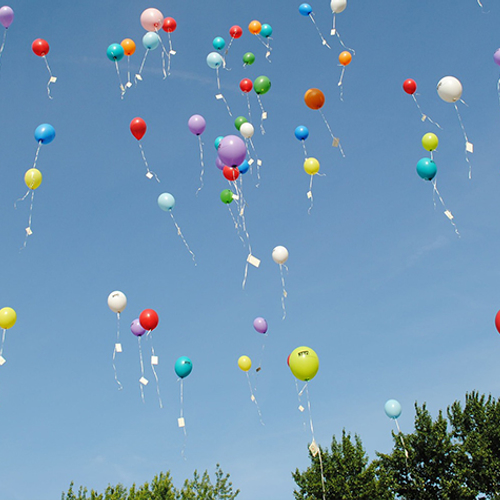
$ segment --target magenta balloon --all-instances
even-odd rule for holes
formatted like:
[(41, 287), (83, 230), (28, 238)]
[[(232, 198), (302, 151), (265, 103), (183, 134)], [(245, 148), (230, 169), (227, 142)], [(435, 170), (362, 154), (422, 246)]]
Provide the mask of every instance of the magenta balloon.
[(218, 155), (224, 164), (230, 167), (238, 167), (245, 159), (247, 152), (245, 143), (239, 136), (230, 135), (223, 138), (218, 149)]
[(225, 165), (224, 164), (221, 159), (217, 156), (215, 162), (216, 166), (221, 170), (223, 170)]
[(197, 135), (201, 135), (204, 131), (206, 127), (206, 122), (204, 118), (200, 115), (194, 114), (196, 115), (192, 115), (188, 121), (188, 125), (189, 129), (193, 134)]
[(500, 65), (500, 47), (499, 50), (498, 48), (494, 54), (494, 60), (497, 65)]
[(0, 22), (6, 29), (10, 26), (13, 21), (14, 17), (14, 13), (11, 7), (7, 6), (4, 6), (0, 8)]
[(138, 318), (134, 320), (133, 320), (130, 327), (131, 331), (135, 336), (140, 337), (146, 333), (146, 330), (142, 327)]
[(266, 320), (262, 317), (258, 317), (254, 319), (253, 325), (256, 331), (260, 333), (264, 334), (266, 333), (268, 329), (268, 325)]

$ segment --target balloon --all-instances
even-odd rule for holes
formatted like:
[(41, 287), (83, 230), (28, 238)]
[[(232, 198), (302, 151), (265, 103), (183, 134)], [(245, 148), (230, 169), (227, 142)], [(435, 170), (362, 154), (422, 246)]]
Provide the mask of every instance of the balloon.
[(157, 327), (159, 320), (157, 313), (151, 309), (146, 309), (141, 312), (139, 317), (139, 321), (141, 326), (148, 331), (152, 331)]
[(418, 161), (416, 169), (418, 174), (422, 179), (430, 181), (434, 178), (437, 172), (437, 167), (435, 163), (432, 159), (428, 158), (423, 158)]
[(253, 87), (253, 84), (251, 80), (247, 78), (240, 80), (240, 88), (243, 92), (247, 93), (251, 91)]
[(48, 42), (40, 38), (33, 41), (32, 45), (32, 49), (35, 54), (40, 57), (46, 56), (48, 54), (49, 50), (49, 46)]
[(180, 356), (175, 363), (174, 368), (176, 375), (181, 378), (181, 379), (186, 377), (191, 373), (192, 369), (192, 364), (191, 359), (185, 356)]
[(131, 121), (130, 125), (130, 129), (133, 135), (137, 140), (141, 140), (144, 135), (145, 135), (147, 127), (145, 122), (142, 118), (138, 117), (136, 117)]
[(238, 169), (240, 173), (240, 174), (244, 174), (249, 170), (250, 166), (247, 160), (245, 159), (239, 167), (238, 165)]
[(248, 52), (243, 55), (243, 62), (248, 65), (249, 65), (253, 64), (255, 60), (255, 56), (253, 53), (249, 52)]
[(5, 307), (0, 310), (0, 328), (5, 329), (9, 329), (15, 325), (17, 319), (17, 315), (14, 309), (9, 307)]
[(12, 8), (8, 6), (4, 6), (0, 8), (0, 22), (6, 29), (10, 26), (13, 21), (14, 17), (14, 12)]
[(460, 99), (462, 94), (463, 88), (461, 82), (456, 78), (452, 76), (446, 76), (441, 79), (438, 83), (437, 87), (437, 91), (440, 98), (446, 102), (454, 103)]
[(428, 151), (432, 151), (436, 150), (439, 141), (437, 136), (433, 133), (426, 133), (422, 138), (422, 146)]
[(38, 188), (41, 184), (42, 180), (42, 176), (41, 172), (37, 169), (35, 168), (30, 168), (25, 174), (24, 181), (28, 188), (34, 190)]
[(260, 95), (263, 94), (267, 93), (271, 87), (271, 83), (268, 77), (264, 76), (261, 76), (256, 79), (255, 80), (253, 84), (255, 92)]
[(270, 37), (273, 31), (271, 26), (268, 24), (262, 24), (261, 26), (260, 35), (266, 38)]
[(38, 143), (40, 142), (43, 144), (48, 144), (52, 142), (55, 137), (55, 130), (53, 126), (45, 123), (38, 126), (35, 130), (34, 135), (35, 139)]
[(122, 46), (124, 50), (124, 54), (127, 56), (131, 56), (135, 53), (136, 47), (135, 43), (132, 39), (128, 38), (127, 38), (122, 41), (120, 45)]
[(330, 6), (331, 6), (332, 13), (336, 13), (334, 14), (340, 13), (344, 11), (347, 5), (347, 0), (331, 0)]
[(252, 363), (251, 364), (251, 360), (248, 356), (242, 355), (238, 360), (238, 365), (241, 370), (247, 372), (250, 370)]
[(414, 94), (417, 88), (417, 85), (415, 81), (411, 79), (406, 79), (403, 84), (403, 88), (405, 92), (411, 95)]
[(495, 319), (495, 325), (498, 332), (500, 333), (500, 311), (499, 311), (496, 316)]
[(225, 165), (232, 167), (237, 167), (242, 163), (246, 156), (247, 152), (245, 143), (240, 137), (232, 135), (228, 135), (221, 140), (218, 150), (218, 155)]
[(108, 306), (113, 312), (118, 313), (123, 312), (127, 305), (127, 297), (123, 292), (119, 291), (114, 291), (109, 294), (107, 301)]
[(344, 51), (339, 54), (339, 61), (341, 65), (346, 66), (351, 62), (352, 58), (352, 56), (350, 52), (348, 51)]
[(304, 100), (307, 106), (311, 109), (315, 110), (320, 109), (324, 105), (325, 101), (325, 96), (321, 90), (314, 88), (310, 88), (312, 89), (307, 90), (304, 96)]
[(493, 57), (494, 57), (494, 60), (497, 65), (500, 65), (500, 48), (496, 50)]
[(155, 32), (159, 30), (163, 26), (164, 20), (163, 14), (157, 9), (153, 8), (148, 8), (141, 13), (140, 20), (141, 24), (143, 28), (149, 32)]
[(304, 126), (297, 126), (295, 130), (295, 135), (298, 140), (305, 140), (308, 138), (309, 134), (309, 130)]
[(304, 165), (303, 165), (305, 172), (309, 174), (309, 175), (313, 175), (317, 174), (320, 168), (320, 165), (317, 159), (313, 158), (308, 158), (304, 161)]
[(220, 197), (221, 201), (226, 204), (230, 204), (233, 200), (233, 194), (231, 190), (227, 189), (226, 189), (221, 192)]
[(190, 117), (188, 121), (188, 127), (191, 132), (196, 135), (201, 135), (204, 131), (206, 127), (206, 122), (203, 116), (196, 114)]
[(170, 211), (174, 208), (175, 204), (175, 198), (169, 193), (164, 193), (160, 194), (157, 200), (158, 206), (164, 211)]
[(218, 36), (219, 37), (214, 38), (213, 43), (213, 47), (217, 50), (222, 50), (225, 46), (226, 45), (225, 41), (222, 37)]
[(287, 249), (283, 246), (278, 246), (273, 249), (272, 253), (272, 257), (275, 263), (280, 264), (284, 264), (287, 260), (289, 256), (289, 253)]
[(146, 330), (142, 327), (138, 318), (134, 320), (133, 320), (130, 327), (131, 331), (135, 336), (140, 337), (146, 333)]
[(160, 43), (160, 39), (156, 32), (152, 32), (154, 31), (150, 31), (144, 35), (142, 39), (143, 46), (147, 49), (149, 50), (153, 50), (157, 48), (158, 47)]
[(262, 26), (260, 22), (256, 20), (252, 20), (254, 21), (251, 21), (248, 27), (250, 33), (256, 35), (260, 33), (261, 29)]
[(254, 127), (251, 123), (247, 122), (246, 122), (241, 125), (239, 130), (241, 134), (244, 138), (249, 139), (253, 136), (255, 131)]
[(123, 57), (125, 53), (124, 49), (121, 45), (117, 43), (113, 43), (108, 47), (107, 52), (107, 57), (112, 61), (120, 61)]
[(294, 376), (298, 379), (304, 381), (312, 380), (317, 373), (319, 368), (319, 360), (315, 351), (309, 347), (301, 346), (292, 351), (289, 358), (289, 366)]
[(219, 67), (223, 64), (223, 59), (221, 55), (217, 52), (212, 52), (208, 55), (206, 60), (208, 65), (211, 69), (215, 69)]
[(224, 138), (224, 136), (219, 136), (215, 139), (214, 143), (215, 149), (218, 150), (220, 143)]
[(241, 37), (243, 32), (242, 28), (240, 27), (241, 26), (235, 25), (231, 27), (229, 31), (231, 37), (236, 39)]
[(242, 124), (246, 123), (248, 120), (243, 116), (238, 116), (235, 120), (234, 124), (237, 130), (239, 131)]
[(401, 415), (402, 411), (401, 405), (397, 400), (391, 399), (386, 402), (384, 406), (384, 410), (386, 414), (389, 418), (396, 419)]
[(303, 16), (307, 16), (311, 14), (312, 12), (312, 8), (309, 4), (305, 3), (304, 3), (299, 6), (299, 11)]
[(237, 167), (232, 168), (228, 166), (224, 166), (223, 171), (223, 176), (229, 181), (236, 181), (239, 176), (239, 171)]
[(268, 329), (268, 325), (266, 320), (262, 317), (258, 317), (254, 319), (253, 323), (254, 329), (258, 332), (262, 334), (266, 333)]
[(217, 156), (215, 162), (216, 166), (221, 170), (223, 170), (224, 166), (225, 166), (221, 159)]
[(169, 33), (175, 31), (177, 24), (175, 20), (171, 17), (166, 17), (164, 20), (163, 25), (163, 29), (164, 31)]

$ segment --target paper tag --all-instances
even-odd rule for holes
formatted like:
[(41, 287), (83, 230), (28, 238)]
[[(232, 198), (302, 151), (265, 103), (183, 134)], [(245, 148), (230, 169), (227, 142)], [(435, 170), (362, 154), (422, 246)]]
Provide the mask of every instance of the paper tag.
[(311, 453), (314, 457), (318, 454), (319, 450), (319, 448), (316, 443), (314, 439), (313, 440), (311, 444), (310, 443), (309, 449)]
[(33, 234), (31, 229), (32, 228), (28, 227), (26, 228), (26, 232), (28, 236)]
[(146, 176), (148, 179), (152, 179), (153, 178), (153, 174), (151, 172), (147, 172), (146, 175)]
[(219, 94), (215, 95), (215, 96), (217, 100), (224, 99), (224, 96), (222, 94)]
[(3, 356), (0, 355), (0, 366), (1, 366), (6, 363), (5, 357), (4, 359)]
[(238, 195), (233, 193), (233, 197), (232, 195), (233, 200), (239, 200), (239, 196)]
[(466, 151), (472, 153), (473, 153), (473, 144), (467, 141), (466, 144)]
[(449, 210), (447, 210), (443, 213), (451, 220), (455, 219), (454, 218), (454, 216), (452, 214)]
[(127, 82), (125, 86), (128, 88), (132, 87), (132, 83), (130, 82), (131, 81)]
[(151, 356), (151, 365), (158, 365), (159, 360), (158, 356), (153, 356), (155, 355)]
[(339, 138), (334, 138), (332, 144), (333, 147), (338, 147), (339, 145)]
[(262, 162), (259, 158), (257, 161), (257, 164), (259, 167), (262, 166)]
[(267, 112), (263, 111), (265, 112), (262, 112), (261, 118), (262, 120), (266, 120), (267, 118)]
[(308, 199), (312, 198), (312, 191), (308, 191), (307, 193), (307, 197)]
[(140, 74), (136, 74), (135, 77), (137, 80), (142, 81), (142, 76)]
[(176, 53), (176, 51), (175, 50), (171, 50), (168, 52), (172, 55), (175, 55)]
[(269, 52), (268, 50), (266, 53), (266, 56), (264, 57), (268, 58), (271, 54), (270, 50)]
[(424, 122), (427, 118), (427, 117), (424, 113), (421, 118), (421, 121)]
[(148, 380), (144, 377), (141, 377), (139, 380), (140, 383), (145, 386), (148, 384)]
[(55, 83), (57, 81), (57, 77), (53, 76), (52, 76), (49, 81), (51, 83)]
[(255, 397), (252, 393), (251, 397), (251, 401), (254, 402), (255, 401)]
[(122, 85), (120, 85), (120, 90), (123, 92), (125, 92), (125, 87)]
[(250, 254), (249, 254), (247, 258), (247, 262), (257, 268), (260, 266), (260, 262), (262, 262), (257, 258)]
[(332, 29), (331, 32), (331, 36), (334, 36), (336, 33), (336, 29)]
[(122, 347), (121, 343), (116, 343), (115, 346), (115, 351), (119, 353), (123, 352), (122, 351)]
[(323, 40), (322, 43), (324, 45), (328, 44), (327, 43), (326, 40)]
[(250, 160), (248, 160), (248, 164), (251, 166), (254, 162), (253, 158), (250, 158)]
[(301, 405), (298, 407), (299, 411), (303, 412), (305, 408)]
[(185, 427), (185, 419), (183, 417), (179, 417), (181, 418), (178, 418), (178, 427), (182, 428)]

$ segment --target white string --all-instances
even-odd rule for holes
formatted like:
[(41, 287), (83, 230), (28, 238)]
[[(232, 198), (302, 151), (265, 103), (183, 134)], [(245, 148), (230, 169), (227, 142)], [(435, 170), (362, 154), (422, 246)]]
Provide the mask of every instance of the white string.
[[(460, 125), (462, 129), (465, 141), (465, 157), (469, 167), (469, 179), (471, 179), (471, 165), (467, 149), (469, 142), (461, 116), (459, 112), (458, 107), (456, 103), (454, 103), (454, 106), (456, 110)], [(460, 101), (466, 105), (467, 105), (464, 101)]]
[(343, 84), (342, 86), (343, 79), (345, 72), (346, 66), (342, 66), (342, 69), (338, 85), (340, 88), (340, 100), (343, 101), (344, 101), (343, 96)]
[(195, 266), (197, 265), (195, 258), (195, 255), (191, 250), (185, 238), (182, 233), (180, 228), (176, 222), (174, 217), (171, 211), (170, 210), (170, 214), (175, 226), (177, 230), (177, 233), (183, 242), (185, 246), (191, 255)]
[(160, 183), (160, 181), (158, 177), (155, 172), (151, 171), (150, 172), (149, 166), (147, 161), (143, 150), (142, 144), (139, 140), (139, 145), (142, 157), (145, 164), (147, 171), (146, 177), (151, 178), (154, 176), (158, 183)]
[(142, 80), (142, 71), (148, 54), (150, 49), (146, 49), (142, 62), (140, 66), (139, 71), (135, 76), (135, 80), (136, 86), (138, 81)]
[(442, 128), (438, 123), (433, 121), (428, 115), (424, 114), (419, 103), (418, 102), (415, 94), (411, 94), (414, 101), (418, 109), (421, 114), (421, 120), (424, 121), (427, 119), (428, 121), (436, 126), (440, 129), (442, 130)]
[(152, 354), (151, 363), (151, 367), (154, 374), (155, 379), (156, 383), (157, 394), (160, 408), (163, 408), (163, 404), (161, 398), (159, 386), (159, 382), (157, 374), (155, 369), (155, 365), (153, 363), (153, 357), (155, 357), (154, 347), (153, 346), (152, 332), (151, 329), (148, 333), (149, 340), (151, 341), (151, 356)]
[(305, 140), (302, 139), (301, 142), (303, 147), (304, 153), (306, 160), (308, 157), (308, 156), (305, 144)]
[[(25, 233), (25, 238), (23, 246), (20, 249), (20, 251), (26, 248), (28, 238), (32, 233), (31, 227), (32, 221), (32, 215), (34, 196), (35, 191), (31, 189), (31, 198), (30, 209), (29, 213), (28, 226), (26, 229)], [(30, 190), (29, 189), (25, 196), (21, 199), (16, 201), (23, 201), (28, 195)], [(16, 209), (16, 204), (15, 207)]]
[(39, 152), (41, 148), (42, 144), (42, 143), (41, 139), (38, 143), (38, 146), (36, 152), (34, 161), (33, 166), (32, 168), (36, 168), (37, 160), (38, 160)]
[(115, 381), (117, 382), (118, 386), (118, 390), (122, 390), (124, 388), (123, 387), (119, 380), (117, 376), (117, 371), (115, 363), (116, 349), (116, 343), (119, 343), (120, 327), (120, 313), (117, 313), (117, 336), (116, 341), (113, 352), (112, 365), (113, 365)]
[(2, 338), (0, 346), (0, 356), (4, 355), (3, 354), (3, 351), (4, 345), (6, 334), (6, 329), (3, 329)]
[(127, 56), (127, 87), (131, 86), (130, 73), (130, 56)]
[(314, 24), (321, 39), (322, 40), (322, 44), (331, 49), (326, 40), (323, 36), (317, 25), (312, 12), (308, 14)]
[(256, 368), (256, 372), (258, 373), (261, 369), (263, 367), (261, 367), (264, 354), (265, 347), (268, 334), (266, 334), (268, 333), (264, 334), (264, 340), (262, 345), (259, 363), (258, 368)]
[[(162, 65), (163, 79), (167, 79), (167, 75), (170, 75), (170, 56), (171, 58), (170, 52), (167, 51), (159, 34), (157, 32), (159, 38), (162, 49)], [(165, 70), (165, 54), (168, 58), (168, 71)]]
[(119, 82), (120, 89), (121, 91), (121, 100), (124, 97), (126, 90), (122, 82), (118, 64), (118, 62), (115, 58), (115, 65)]
[(229, 43), (227, 48), (225, 52), (226, 57), (228, 53), (234, 40), (234, 37), (231, 37), (230, 43)]
[(255, 403), (259, 417), (260, 422), (264, 427), (265, 425), (262, 418), (262, 414), (256, 398), (255, 397), (253, 389), (251, 384), (249, 374), (247, 370), (246, 374), (249, 387), (251, 395), (251, 400)]
[(336, 13), (333, 13), (333, 24), (331, 32), (331, 36), (335, 35), (337, 36), (342, 47), (349, 51), (354, 55), (355, 55), (355, 50), (345, 45), (341, 37), (339, 32), (336, 29)]
[(313, 207), (313, 198), (312, 189), (313, 179), (314, 175), (311, 175), (309, 190), (310, 196), (309, 194), (310, 200), (310, 206), (308, 210), (308, 214), (309, 216)]
[(197, 196), (199, 191), (204, 187), (203, 177), (204, 173), (204, 167), (205, 169), (204, 162), (204, 158), (203, 143), (201, 137), (201, 135), (198, 135), (199, 142), (200, 158), (201, 167), (200, 180), (200, 186), (196, 192), (196, 196)]
[(0, 49), (0, 59), (3, 52), (6, 40), (7, 33), (7, 29), (5, 29), (4, 32), (2, 43)]
[(333, 143), (331, 144), (339, 148), (339, 150), (342, 156), (345, 157), (345, 155), (339, 139), (339, 138), (334, 136), (329, 124), (321, 109), (319, 109), (319, 111), (329, 131), (332, 138)]
[(454, 228), (455, 232), (459, 238), (461, 236), (456, 225), (453, 220), (453, 216), (449, 210), (447, 209), (442, 197), (441, 196), (437, 188), (437, 182), (435, 178), (431, 181), (431, 182), (433, 186), (433, 195), (434, 207), (436, 210), (436, 206), (434, 194), (436, 194), (438, 197), (445, 211), (445, 214)]
[[(142, 351), (141, 342), (141, 338), (142, 337), (138, 336), (138, 342), (140, 358), (141, 376), (141, 378), (144, 378), (144, 369)], [(145, 403), (143, 385), (140, 380), (139, 382), (142, 401), (144, 403)]]
[(49, 80), (47, 84), (47, 89), (48, 97), (51, 99), (53, 99), (51, 95), (50, 88), (51, 83), (55, 82), (57, 79), (58, 78), (54, 77), (52, 73), (47, 59), (45, 55), (43, 56), (42, 56), (44, 60), (50, 76)]
[[(250, 104), (249, 93), (247, 92), (245, 92), (247, 103), (248, 112), (249, 118), (249, 122), (252, 123), (251, 112), (251, 108)], [(500, 84), (500, 78), (499, 80), (499, 86)], [(499, 92), (500, 94), (500, 89)]]
[[(266, 48), (267, 49), (266, 54), (265, 56), (269, 63), (271, 63), (270, 57), (271, 55), (272, 49), (270, 45), (270, 41), (266, 42), (261, 38), (258, 39), (261, 41), (261, 42)], [(268, 40), (269, 40), (273, 39), (269, 37)]]
[(263, 117), (266, 116), (267, 118), (267, 114), (264, 109), (259, 94), (257, 94), (257, 98), (261, 109), (261, 121), (260, 126), (261, 134), (263, 135), (265, 134), (265, 130), (263, 124)]
[(285, 282), (284, 278), (283, 267), (288, 271), (288, 270), (287, 266), (283, 264), (279, 264), (280, 268), (281, 281), (282, 285), (282, 292), (281, 300), (283, 312), (282, 320), (284, 320), (286, 316), (285, 299), (287, 296), (287, 292), (285, 286)]
[[(221, 100), (225, 103), (228, 113), (231, 117), (233, 116), (231, 110), (227, 101), (222, 93), (220, 93), (215, 96), (217, 100)], [(218, 72), (218, 67), (217, 70)], [(220, 87), (219, 88), (220, 90)]]
[(234, 224), (234, 226), (237, 231), (238, 236), (242, 243), (245, 248), (245, 242), (243, 238), (240, 233), (240, 229), (239, 224), (236, 220), (232, 211), (229, 204), (227, 204), (228, 210), (230, 214)]

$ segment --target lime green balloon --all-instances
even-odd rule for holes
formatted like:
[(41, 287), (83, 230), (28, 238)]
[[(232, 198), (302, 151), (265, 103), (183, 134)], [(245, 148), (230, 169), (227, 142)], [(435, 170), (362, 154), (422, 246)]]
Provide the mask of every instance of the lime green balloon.
[(248, 52), (243, 55), (243, 62), (248, 65), (249, 65), (253, 64), (255, 60), (255, 56), (253, 53), (249, 52)]
[(221, 192), (220, 197), (221, 201), (226, 204), (230, 204), (233, 200), (233, 194), (231, 190), (227, 189), (226, 189)]
[(256, 93), (260, 95), (260, 94), (264, 94), (268, 92), (269, 91), (271, 87), (271, 83), (268, 77), (264, 76), (260, 76), (253, 82), (253, 87)]
[(242, 124), (248, 122), (248, 120), (243, 116), (238, 116), (235, 120), (234, 124), (237, 130), (239, 131)]
[(314, 378), (318, 371), (319, 367), (319, 360), (315, 351), (308, 347), (302, 346), (297, 348), (290, 354), (288, 362), (290, 368), (294, 376), (298, 379), (304, 381), (308, 381)]
[(422, 138), (422, 146), (428, 151), (433, 151), (437, 148), (439, 141), (437, 136), (433, 133), (426, 133)]

